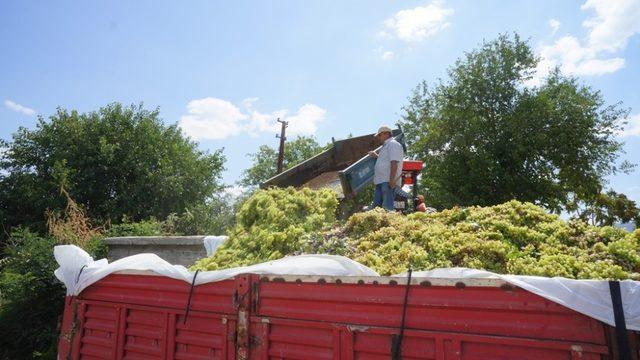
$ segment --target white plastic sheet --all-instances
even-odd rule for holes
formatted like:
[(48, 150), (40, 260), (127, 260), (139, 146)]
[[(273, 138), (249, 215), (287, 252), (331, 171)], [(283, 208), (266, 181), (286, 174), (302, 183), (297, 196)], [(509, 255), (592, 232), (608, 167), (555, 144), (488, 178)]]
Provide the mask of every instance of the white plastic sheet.
[(227, 236), (207, 236), (203, 239), (205, 250), (206, 250), (207, 256), (211, 256), (215, 254), (217, 248), (225, 242), (227, 238)]
[[(500, 279), (559, 304), (615, 327), (612, 303), (608, 281), (598, 280), (576, 280), (558, 277), (551, 278), (534, 276), (512, 275), (503, 275), (481, 270), (465, 268), (441, 268), (428, 271), (413, 272), (412, 276), (417, 277), (477, 279), (488, 278)], [(629, 280), (620, 281), (621, 295), (627, 329), (640, 331), (640, 282)], [(407, 276), (403, 274), (398, 276)]]
[[(72, 245), (61, 245), (55, 247), (54, 252), (55, 258), (60, 266), (55, 272), (56, 277), (66, 285), (68, 295), (77, 295), (89, 286), (110, 274), (123, 271), (146, 271), (191, 283), (194, 274), (181, 265), (172, 265), (154, 254), (145, 253), (131, 256), (109, 263), (105, 259), (94, 261), (84, 250)], [(345, 257), (330, 255), (299, 255), (254, 265), (215, 271), (200, 272), (196, 279), (195, 285), (227, 279), (243, 273), (248, 273), (282, 275), (313, 275), (336, 276), (379, 276), (376, 272), (369, 268)]]
[[(580, 280), (513, 275), (502, 275), (480, 270), (464, 268), (445, 268), (413, 273), (412, 277), (471, 279), (484, 279), (489, 278), (500, 279), (581, 313), (613, 326), (615, 324), (608, 282), (599, 280)], [(106, 259), (95, 261), (83, 250), (72, 245), (55, 246), (54, 253), (55, 257), (60, 266), (55, 272), (56, 277), (66, 285), (68, 295), (76, 295), (92, 284), (112, 273), (135, 270), (146, 271), (191, 283), (194, 274), (181, 265), (172, 265), (154, 254), (139, 254), (108, 263)], [(364, 276), (379, 276), (375, 271), (346, 257), (329, 255), (300, 255), (255, 265), (216, 271), (200, 272), (196, 279), (195, 285), (227, 279), (243, 273), (282, 275)], [(620, 282), (621, 294), (627, 329), (640, 331), (640, 281), (625, 280)], [(403, 274), (395, 276), (407, 276)]]

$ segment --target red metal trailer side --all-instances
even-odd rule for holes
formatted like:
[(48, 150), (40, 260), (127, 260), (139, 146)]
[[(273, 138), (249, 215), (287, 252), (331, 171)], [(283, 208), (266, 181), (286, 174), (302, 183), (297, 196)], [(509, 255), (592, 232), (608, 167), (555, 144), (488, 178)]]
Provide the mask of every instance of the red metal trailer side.
[[(610, 326), (499, 280), (461, 280), (422, 278), (412, 279), (407, 304), (403, 300), (406, 286), (398, 283), (407, 279), (384, 277), (335, 277), (242, 275), (229, 280), (205, 284), (192, 288), (185, 282), (158, 276), (125, 274), (112, 274), (87, 288), (79, 296), (67, 298), (59, 348), (59, 359), (390, 359), (393, 339), (398, 337), (403, 309), (406, 308), (406, 320), (401, 349), (403, 359), (615, 359), (617, 351)], [(638, 358), (638, 332), (628, 332), (634, 357)], [(189, 291), (194, 290), (188, 310)]]

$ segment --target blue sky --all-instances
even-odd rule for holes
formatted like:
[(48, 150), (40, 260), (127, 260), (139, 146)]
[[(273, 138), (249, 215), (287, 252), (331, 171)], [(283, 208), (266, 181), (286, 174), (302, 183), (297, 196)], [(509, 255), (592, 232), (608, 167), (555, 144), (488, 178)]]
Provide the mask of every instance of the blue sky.
[[(0, 138), (7, 139), (21, 126), (33, 128), (38, 114), (48, 117), (58, 106), (87, 112), (114, 101), (130, 104), (143, 102), (147, 108), (159, 107), (165, 123), (177, 123), (206, 149), (224, 148), (228, 160), (224, 180), (232, 185), (250, 162), (246, 155), (262, 144), (277, 145), (275, 117), (283, 117), (291, 122), (290, 134), (314, 134), (321, 142), (374, 131), (380, 123), (395, 124), (412, 89), (423, 79), (432, 82), (446, 74), (446, 68), (465, 52), (503, 32), (517, 32), (531, 43), (541, 57), (540, 75), (555, 64), (602, 92), (609, 104), (620, 101), (631, 110), (630, 124), (620, 138), (625, 141), (626, 159), (638, 163), (640, 148), (640, 0), (526, 1), (252, 1), (216, 2), (122, 1), (100, 2), (78, 1), (3, 1), (0, 5)], [(611, 177), (610, 186), (640, 202), (640, 169), (630, 174)]]

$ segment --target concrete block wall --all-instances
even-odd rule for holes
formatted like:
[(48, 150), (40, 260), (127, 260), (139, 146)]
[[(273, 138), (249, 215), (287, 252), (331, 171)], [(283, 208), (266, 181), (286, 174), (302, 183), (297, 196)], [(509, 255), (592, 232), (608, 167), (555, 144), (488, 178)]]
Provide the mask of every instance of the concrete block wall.
[(192, 265), (197, 260), (207, 256), (204, 244), (204, 236), (137, 236), (135, 237), (117, 237), (107, 238), (104, 240), (109, 249), (108, 258), (110, 262), (122, 258), (132, 255), (143, 253), (153, 253), (172, 264), (177, 264), (187, 266)]

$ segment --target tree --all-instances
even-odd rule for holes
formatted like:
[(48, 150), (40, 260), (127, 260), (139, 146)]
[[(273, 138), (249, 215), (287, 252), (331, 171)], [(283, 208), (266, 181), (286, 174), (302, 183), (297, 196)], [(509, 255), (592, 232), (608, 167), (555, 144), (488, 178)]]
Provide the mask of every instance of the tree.
[(425, 169), (421, 182), (426, 191), (427, 202), (438, 208), (446, 208), (457, 205), (493, 205), (515, 199), (537, 203), (555, 211), (566, 209), (577, 199), (587, 199), (601, 191), (606, 175), (630, 171), (631, 165), (625, 162), (617, 164), (622, 144), (614, 137), (624, 124), (629, 111), (616, 105), (605, 105), (601, 93), (578, 83), (577, 79), (563, 76), (558, 69), (552, 71), (540, 87), (527, 86), (538, 62), (529, 44), (515, 35), (503, 35), (466, 54), (448, 70), (449, 79), (430, 86), (424, 81), (416, 88), (405, 107), (402, 122), (410, 155), (425, 161)]
[(186, 207), (203, 203), (221, 188), (220, 178), (225, 159), (221, 149), (211, 153), (200, 151), (196, 144), (185, 137), (176, 125), (164, 126), (157, 110), (145, 110), (142, 105), (125, 107), (116, 102), (94, 112), (82, 113), (60, 109), (47, 121), (41, 116), (35, 129), (20, 128), (13, 136), (12, 141), (5, 143), (6, 150), (0, 156), (0, 218), (6, 234), (13, 225), (21, 224), (44, 230), (44, 211), (64, 209), (66, 198), (60, 194), (61, 185), (86, 210), (90, 218), (105, 222), (120, 222), (125, 216), (134, 222), (151, 217), (164, 218), (171, 213), (182, 213)]
[(603, 226), (612, 226), (618, 223), (623, 223), (633, 222), (636, 227), (640, 227), (640, 211), (635, 202), (629, 199), (626, 195), (617, 193), (612, 190), (605, 193), (601, 193), (584, 202), (584, 208), (579, 213), (579, 218), (594, 225)]
[[(257, 186), (275, 175), (277, 171), (276, 164), (278, 152), (275, 148), (270, 147), (266, 145), (261, 145), (256, 153), (247, 154), (252, 160), (252, 166), (244, 170), (240, 182), (241, 185), (248, 186)], [(315, 138), (310, 136), (299, 136), (292, 141), (286, 143), (283, 165), (285, 170), (323, 151), (326, 147), (319, 145)]]

